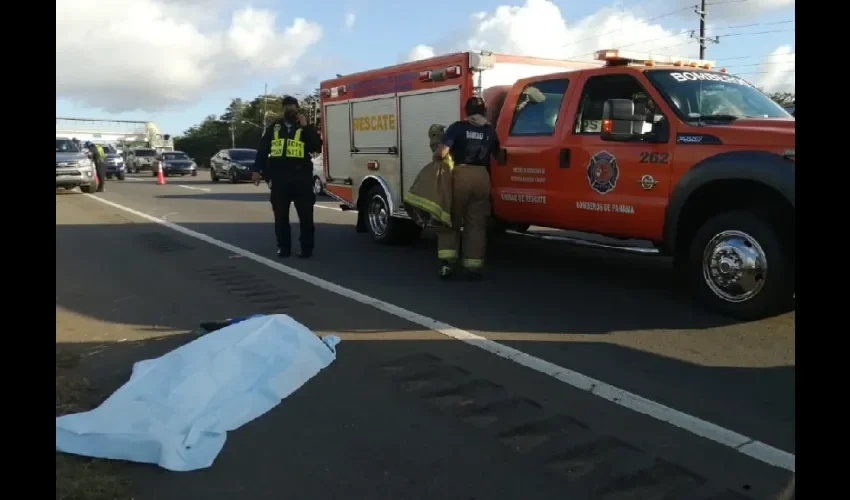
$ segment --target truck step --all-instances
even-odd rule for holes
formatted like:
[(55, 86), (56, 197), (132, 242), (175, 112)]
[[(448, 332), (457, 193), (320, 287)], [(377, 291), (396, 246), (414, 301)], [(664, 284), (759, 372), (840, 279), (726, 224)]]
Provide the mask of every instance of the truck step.
[(647, 246), (637, 246), (625, 241), (622, 245), (614, 241), (595, 241), (572, 236), (533, 231), (521, 232), (507, 229), (504, 233), (548, 241), (554, 241), (592, 248), (609, 250), (629, 253), (641, 255), (660, 255), (659, 249)]

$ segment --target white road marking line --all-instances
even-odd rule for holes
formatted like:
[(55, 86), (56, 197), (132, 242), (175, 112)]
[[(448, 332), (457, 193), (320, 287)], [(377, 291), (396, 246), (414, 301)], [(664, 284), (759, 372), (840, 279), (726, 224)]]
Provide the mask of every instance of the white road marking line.
[(176, 186), (187, 189), (192, 190), (196, 190), (206, 192), (211, 192), (211, 189), (207, 188), (197, 187), (185, 185), (176, 185)]
[(668, 423), (699, 436), (731, 448), (743, 454), (770, 465), (795, 472), (795, 455), (694, 416), (682, 412), (574, 371), (472, 333), (341, 286), (282, 264), (244, 249), (168, 221), (93, 195), (86, 195), (91, 199), (176, 231), (239, 255), (320, 288), (371, 307), (491, 353), (556, 379), (571, 386), (588, 392), (620, 406)]

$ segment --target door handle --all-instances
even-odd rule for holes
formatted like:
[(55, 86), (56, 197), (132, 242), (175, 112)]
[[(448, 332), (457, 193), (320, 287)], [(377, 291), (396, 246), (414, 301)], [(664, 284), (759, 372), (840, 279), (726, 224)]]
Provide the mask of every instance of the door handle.
[(559, 168), (570, 168), (570, 149), (561, 149), (559, 156)]

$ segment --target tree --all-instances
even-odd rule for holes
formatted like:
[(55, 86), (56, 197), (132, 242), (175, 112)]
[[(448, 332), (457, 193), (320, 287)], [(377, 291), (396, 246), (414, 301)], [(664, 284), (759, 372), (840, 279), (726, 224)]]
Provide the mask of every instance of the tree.
[(795, 94), (791, 92), (775, 92), (767, 94), (769, 97), (780, 105), (785, 106), (791, 105), (795, 103)]
[[(263, 125), (282, 117), (282, 97), (269, 94), (258, 96), (248, 102), (240, 98), (233, 98), (220, 116), (210, 115), (198, 124), (189, 128), (180, 136), (175, 138), (175, 148), (186, 153), (201, 165), (208, 165), (210, 158), (222, 149), (231, 148), (231, 132), (233, 137), (233, 142), (237, 148), (249, 148), (256, 149), (263, 132)], [(308, 113), (308, 119), (319, 126), (320, 116), (319, 88), (312, 93), (302, 97), (300, 104)]]

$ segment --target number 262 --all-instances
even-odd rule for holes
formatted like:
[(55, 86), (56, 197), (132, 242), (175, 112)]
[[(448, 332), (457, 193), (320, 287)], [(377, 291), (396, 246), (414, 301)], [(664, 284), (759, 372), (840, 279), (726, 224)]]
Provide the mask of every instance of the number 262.
[(641, 152), (639, 163), (664, 164), (668, 163), (669, 153), (645, 152)]

